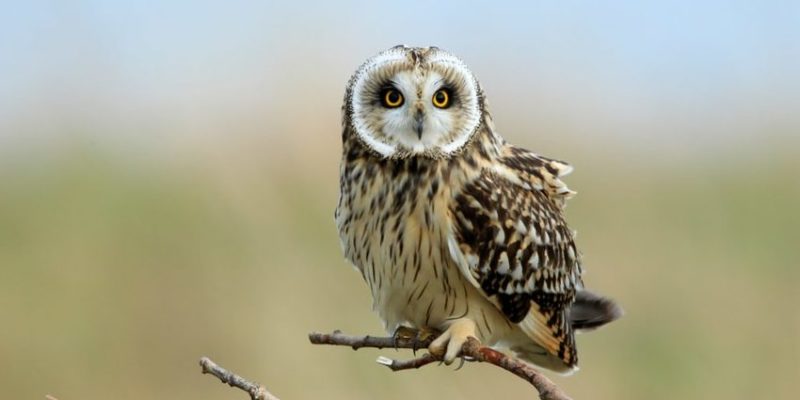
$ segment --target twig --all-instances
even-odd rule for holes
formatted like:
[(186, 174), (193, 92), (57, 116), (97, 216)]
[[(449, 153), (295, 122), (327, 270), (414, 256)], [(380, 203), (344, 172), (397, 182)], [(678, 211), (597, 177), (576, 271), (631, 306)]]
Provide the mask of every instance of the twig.
[[(543, 374), (534, 368), (516, 358), (490, 348), (481, 346), (475, 338), (470, 338), (462, 347), (462, 356), (464, 360), (469, 361), (486, 362), (504, 369), (527, 381), (537, 389), (541, 400), (572, 400), (569, 396)], [(347, 336), (336, 330), (330, 334), (316, 333), (309, 334), (309, 340), (314, 344), (337, 345), (348, 346), (356, 350), (363, 347), (384, 348), (399, 348), (414, 349), (427, 348), (432, 339), (422, 341), (412, 338), (373, 337), (369, 336)], [(421, 357), (408, 360), (394, 360), (384, 357), (380, 357), (377, 362), (388, 367), (394, 371), (419, 368), (437, 361), (442, 361), (442, 355), (426, 354)]]
[(202, 372), (205, 374), (207, 373), (215, 376), (232, 387), (235, 387), (247, 392), (250, 396), (252, 400), (279, 400), (276, 396), (272, 395), (264, 386), (251, 382), (244, 378), (229, 371), (215, 363), (207, 357), (202, 357), (199, 362), (202, 368)]
[(335, 330), (332, 334), (315, 333), (309, 333), (309, 339), (312, 344), (319, 344), (349, 346), (354, 350), (365, 347), (381, 349), (386, 348), (422, 349), (426, 349), (436, 337), (429, 337), (425, 339), (399, 337), (395, 338), (391, 337), (359, 336), (350, 336), (343, 334), (340, 330)]
[(405, 360), (397, 360), (381, 356), (375, 361), (378, 363), (385, 366), (394, 371), (399, 371), (409, 369), (417, 369), (428, 364), (439, 361), (437, 358), (429, 354), (426, 354), (421, 357)]

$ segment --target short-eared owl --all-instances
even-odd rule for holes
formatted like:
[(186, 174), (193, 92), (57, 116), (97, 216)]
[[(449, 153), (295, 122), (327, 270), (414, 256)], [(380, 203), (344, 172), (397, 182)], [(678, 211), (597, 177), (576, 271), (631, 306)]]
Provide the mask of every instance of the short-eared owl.
[(343, 104), (343, 155), (340, 174), (340, 195), (335, 218), (345, 256), (361, 273), (370, 288), (375, 307), (389, 332), (396, 332), (400, 327), (443, 332), (431, 345), (430, 351), (443, 352), (447, 363), (454, 361), (467, 337), (473, 336), (486, 345), (510, 351), (525, 360), (558, 372), (570, 372), (578, 367), (574, 331), (594, 328), (614, 320), (622, 312), (614, 302), (583, 290), (581, 258), (563, 215), (564, 202), (574, 194), (560, 179), (573, 169), (567, 164), (511, 145), (497, 134), (480, 84), (460, 59), (436, 47), (420, 48), (396, 46), (366, 61), (349, 80)]

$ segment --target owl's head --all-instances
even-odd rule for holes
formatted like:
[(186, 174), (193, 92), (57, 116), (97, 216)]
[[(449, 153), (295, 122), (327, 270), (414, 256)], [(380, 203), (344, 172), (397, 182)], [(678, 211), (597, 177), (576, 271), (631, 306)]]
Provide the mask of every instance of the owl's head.
[(465, 146), (476, 132), (481, 122), (483, 103), (480, 87), (474, 76), (460, 59), (436, 47), (420, 48), (396, 46), (369, 59), (358, 69), (351, 79), (346, 92), (344, 109), (346, 122), (361, 142), (384, 157), (400, 158), (418, 155), (437, 158), (450, 156)]

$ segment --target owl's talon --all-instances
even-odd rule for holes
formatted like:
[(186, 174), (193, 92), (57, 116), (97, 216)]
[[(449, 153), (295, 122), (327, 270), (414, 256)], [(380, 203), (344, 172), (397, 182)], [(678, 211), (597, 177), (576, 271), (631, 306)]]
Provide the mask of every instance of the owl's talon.
[(457, 371), (461, 369), (465, 364), (466, 360), (466, 358), (462, 356), (461, 358), (460, 356), (460, 362), (457, 368), (455, 368), (455, 371)]

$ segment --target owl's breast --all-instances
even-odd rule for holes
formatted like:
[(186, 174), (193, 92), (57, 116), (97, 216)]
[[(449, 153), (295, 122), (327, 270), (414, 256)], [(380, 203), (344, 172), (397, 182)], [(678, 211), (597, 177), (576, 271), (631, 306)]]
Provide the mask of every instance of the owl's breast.
[(437, 328), (449, 320), (486, 308), (487, 312), (494, 313), (495, 309), (462, 274), (451, 255), (447, 244), (451, 229), (450, 204), (454, 183), (450, 180), (460, 178), (443, 164), (421, 165), (402, 160), (399, 165), (358, 162), (342, 165), (340, 198), (336, 216), (341, 242), (345, 255), (360, 272), (369, 286), (376, 310), (384, 320), (387, 330), (391, 331), (400, 325)]
[(370, 288), (376, 309), (389, 326), (409, 322), (413, 325), (428, 325), (436, 316), (432, 305), (439, 298), (448, 303), (447, 308), (452, 311), (456, 305), (448, 295), (458, 290), (464, 291), (459, 273), (453, 266), (447, 248), (446, 236), (450, 227), (447, 207), (450, 190), (444, 183), (438, 165), (407, 161), (379, 164), (365, 161), (342, 165), (340, 198), (335, 217), (345, 255), (361, 273)]

